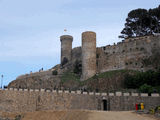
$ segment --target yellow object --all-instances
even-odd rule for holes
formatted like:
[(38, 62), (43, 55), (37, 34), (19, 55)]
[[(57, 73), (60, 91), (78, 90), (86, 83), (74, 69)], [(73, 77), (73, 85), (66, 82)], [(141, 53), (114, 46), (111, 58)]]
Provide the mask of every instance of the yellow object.
[(141, 103), (141, 110), (144, 110), (144, 103)]
[(154, 109), (150, 109), (150, 114), (155, 114), (155, 110)]

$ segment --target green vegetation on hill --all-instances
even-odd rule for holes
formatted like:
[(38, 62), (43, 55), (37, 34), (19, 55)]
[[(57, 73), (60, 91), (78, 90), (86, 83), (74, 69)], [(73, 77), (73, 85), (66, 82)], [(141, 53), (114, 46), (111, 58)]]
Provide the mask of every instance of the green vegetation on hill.
[(130, 74), (133, 75), (137, 73), (138, 73), (138, 71), (130, 70), (112, 70), (114, 71), (109, 71), (102, 73), (96, 75), (83, 82), (82, 83), (83, 86), (87, 86), (88, 91), (93, 91), (102, 92), (113, 91), (120, 90), (124, 89), (124, 77), (126, 74)]
[(87, 91), (105, 92), (121, 90), (122, 91), (139, 90), (140, 92), (149, 93), (156, 92), (160, 92), (160, 70), (156, 71), (157, 72), (153, 71), (141, 72), (133, 70), (113, 70), (115, 71), (110, 71), (98, 74), (84, 81), (80, 81), (80, 75), (76, 74), (72, 72), (68, 72), (64, 73), (61, 77), (61, 87), (68, 88), (72, 89), (70, 90), (84, 89)]
[(78, 89), (79, 83), (80, 85), (80, 76), (72, 72), (65, 72), (61, 77), (61, 87), (65, 87), (64, 88), (73, 90)]
[(157, 71), (151, 71), (151, 70), (144, 72), (140, 72), (134, 75), (129, 75), (128, 73), (125, 77), (125, 82), (124, 80), (125, 86), (125, 88), (130, 89), (139, 89), (140, 92), (150, 93), (153, 92), (160, 92), (160, 69)]
[(63, 83), (74, 80), (74, 81), (79, 82), (80, 82), (80, 76), (76, 74), (75, 74), (72, 72), (67, 72), (63, 74), (61, 78), (61, 82)]

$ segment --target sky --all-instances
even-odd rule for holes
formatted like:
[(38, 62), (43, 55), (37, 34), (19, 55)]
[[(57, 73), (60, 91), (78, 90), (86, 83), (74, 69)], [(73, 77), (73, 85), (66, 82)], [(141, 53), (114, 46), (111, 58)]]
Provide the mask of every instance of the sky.
[[(160, 0), (0, 0), (0, 78), (3, 74), (3, 85), (6, 85), (20, 75), (28, 73), (31, 71), (35, 72), (43, 67), (45, 71), (46, 70), (51, 68), (56, 65), (60, 63), (60, 43), (59, 36), (66, 34), (74, 36), (73, 47), (81, 46), (81, 36), (82, 32), (87, 31), (93, 31), (97, 33), (97, 47), (104, 46), (122, 41), (118, 37), (121, 31), (124, 27), (125, 20), (129, 11), (139, 8), (144, 8), (146, 9), (158, 7)], [(67, 29), (67, 32), (64, 32), (64, 29)]]

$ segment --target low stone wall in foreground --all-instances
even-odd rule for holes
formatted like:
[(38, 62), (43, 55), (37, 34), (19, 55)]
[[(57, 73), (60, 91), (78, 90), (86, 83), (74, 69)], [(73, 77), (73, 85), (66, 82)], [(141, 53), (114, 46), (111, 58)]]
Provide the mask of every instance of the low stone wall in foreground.
[(117, 111), (130, 110), (134, 110), (135, 108), (135, 104), (138, 103), (144, 103), (145, 107), (145, 109), (148, 109), (153, 108), (159, 105), (160, 105), (160, 95), (155, 93), (150, 96), (147, 95), (149, 94), (141, 93), (124, 93), (120, 92), (112, 93), (96, 93), (92, 92), (72, 91), (52, 90), (48, 90), (42, 89), (38, 90), (38, 89), (33, 90), (33, 89), (27, 90), (29, 89), (17, 89), (9, 88), (11, 89), (0, 90), (0, 111), (15, 112), (26, 112), (30, 111), (47, 110), (74, 110), (78, 109), (89, 110), (104, 110), (104, 109), (108, 110)]

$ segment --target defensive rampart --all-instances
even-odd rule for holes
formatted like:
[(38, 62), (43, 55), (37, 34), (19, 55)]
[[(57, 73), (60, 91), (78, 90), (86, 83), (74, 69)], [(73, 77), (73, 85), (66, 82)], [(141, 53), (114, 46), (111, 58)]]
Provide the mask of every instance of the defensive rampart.
[(145, 109), (148, 109), (153, 108), (159, 105), (160, 105), (160, 95), (155, 93), (150, 96), (147, 95), (149, 94), (141, 93), (124, 93), (120, 92), (112, 93), (97, 93), (91, 92), (73, 91), (51, 90), (39, 89), (41, 90), (35, 89), (36, 90), (30, 89), (31, 90), (25, 89), (17, 89), (9, 88), (11, 89), (0, 90), (0, 111), (19, 112), (17, 111), (23, 112), (27, 111), (48, 110), (67, 110), (76, 109), (97, 110), (109, 110), (116, 111), (121, 110), (119, 111), (126, 110), (134, 110), (135, 108), (135, 104), (137, 103), (141, 103), (143, 102), (145, 106)]

